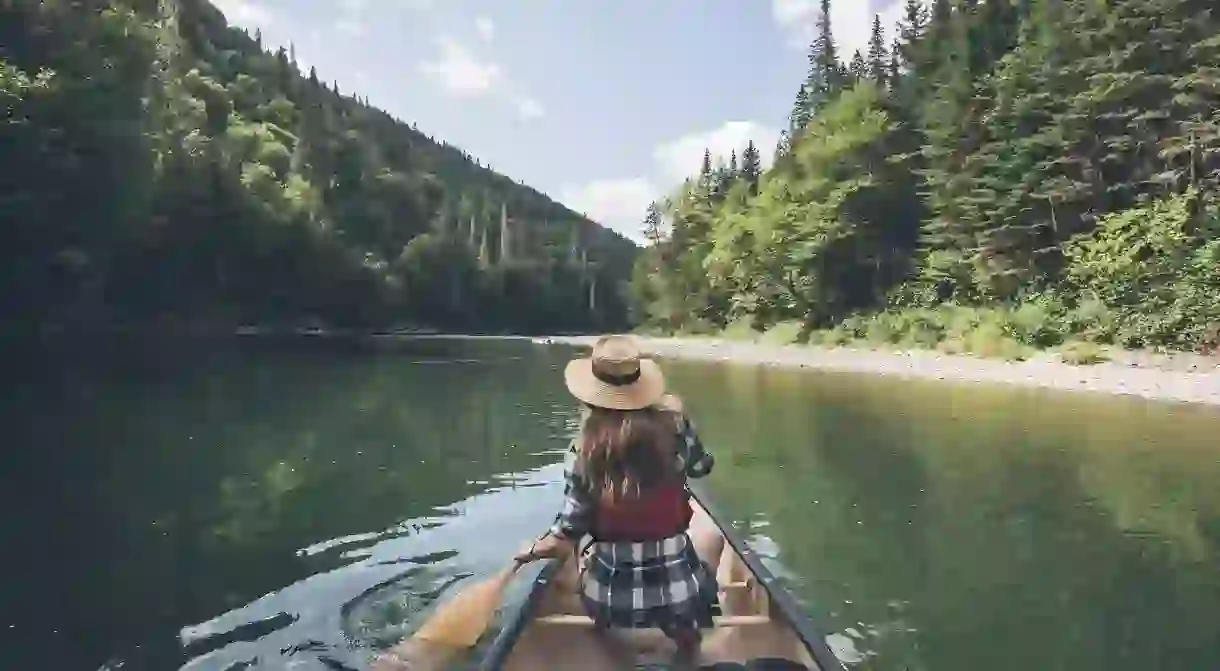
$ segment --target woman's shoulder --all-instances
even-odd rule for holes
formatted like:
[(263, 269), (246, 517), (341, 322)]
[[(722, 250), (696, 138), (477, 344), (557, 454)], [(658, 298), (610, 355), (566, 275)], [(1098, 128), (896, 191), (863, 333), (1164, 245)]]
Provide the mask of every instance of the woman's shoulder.
[(659, 400), (657, 404), (662, 409), (681, 415), (685, 413), (685, 409), (684, 404), (681, 398), (672, 394), (664, 394)]
[(667, 394), (658, 401), (655, 407), (664, 415), (673, 421), (678, 433), (682, 434), (690, 430), (691, 423), (686, 411), (685, 405), (679, 397), (671, 394)]

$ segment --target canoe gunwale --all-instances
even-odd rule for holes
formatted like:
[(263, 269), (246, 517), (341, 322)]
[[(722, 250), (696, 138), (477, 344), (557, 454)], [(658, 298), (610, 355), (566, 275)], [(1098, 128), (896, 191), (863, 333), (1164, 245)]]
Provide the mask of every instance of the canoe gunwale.
[(498, 671), (508, 658), (521, 635), (533, 619), (534, 611), (539, 602), (543, 598), (548, 587), (556, 577), (564, 562), (557, 559), (546, 559), (543, 567), (536, 575), (527, 596), (518, 607), (513, 611), (476, 668), (480, 671)]
[[(762, 563), (757, 555), (737, 534), (735, 529), (727, 524), (698, 483), (691, 482), (687, 484), (689, 492), (715, 524), (726, 541), (752, 574), (769, 597), (771, 608), (784, 618), (785, 623), (802, 642), (818, 667), (818, 671), (845, 671), (846, 667), (833, 652), (822, 635), (788, 592), (776, 585), (776, 577)], [(508, 659), (521, 635), (533, 620), (535, 608), (563, 566), (563, 561), (548, 559), (546, 564), (536, 576), (526, 598), (512, 613), (477, 666), (478, 671), (498, 671)]]
[(826, 642), (825, 636), (815, 627), (811, 620), (801, 609), (789, 592), (776, 585), (777, 580), (773, 573), (764, 566), (757, 555), (737, 534), (736, 530), (724, 520), (698, 483), (690, 482), (688, 488), (691, 494), (715, 524), (726, 541), (758, 581), (769, 597), (771, 608), (779, 612), (785, 622), (801, 640), (821, 671), (845, 671), (845, 667)]

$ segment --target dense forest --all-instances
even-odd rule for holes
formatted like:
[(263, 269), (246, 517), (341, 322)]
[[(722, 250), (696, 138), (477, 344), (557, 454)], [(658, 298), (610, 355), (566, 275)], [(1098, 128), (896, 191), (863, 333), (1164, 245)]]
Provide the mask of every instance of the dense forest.
[(817, 33), (774, 164), (761, 173), (752, 146), (726, 166), (705, 160), (701, 173), (647, 213), (643, 228), (654, 244), (638, 260), (632, 287), (640, 319), (650, 329), (839, 344), (856, 340), (1015, 357), (1044, 346), (1097, 351), (1098, 345), (1209, 351), (1220, 345), (1220, 12), (1212, 0), (940, 0), (907, 0), (904, 19), (888, 33), (876, 18), (867, 53), (838, 54), (827, 0), (823, 0)]
[(299, 72), (292, 48), (266, 49), (260, 37), (230, 26), (207, 0), (12, 0), (0, 4), (0, 156), (0, 219), (5, 243), (0, 251), (0, 320), (3, 326), (76, 327), (184, 324), (230, 327), (241, 323), (378, 328), (406, 325), (484, 331), (584, 330), (622, 327), (628, 315), (626, 290), (637, 246), (545, 196), (490, 169), (468, 153), (432, 138), (311, 72)]

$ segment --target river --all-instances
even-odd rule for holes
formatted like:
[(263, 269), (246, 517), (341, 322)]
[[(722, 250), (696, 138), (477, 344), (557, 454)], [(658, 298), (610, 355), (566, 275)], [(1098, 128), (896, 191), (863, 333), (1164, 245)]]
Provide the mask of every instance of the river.
[[(491, 572), (552, 518), (560, 499), (558, 459), (576, 419), (559, 374), (572, 350), (513, 341), (431, 339), (360, 346), (306, 339), (150, 346), (138, 343), (77, 352), (53, 367), (31, 357), (12, 364), (0, 411), (5, 429), (0, 609), (0, 667), (17, 671), (361, 669), (374, 649), (410, 631), (416, 614), (467, 577)], [(671, 388), (683, 395), (718, 462), (709, 489), (858, 669), (894, 671), (1122, 671), (1220, 668), (1220, 413), (1213, 409), (1007, 387), (989, 388), (733, 365), (668, 361)]]

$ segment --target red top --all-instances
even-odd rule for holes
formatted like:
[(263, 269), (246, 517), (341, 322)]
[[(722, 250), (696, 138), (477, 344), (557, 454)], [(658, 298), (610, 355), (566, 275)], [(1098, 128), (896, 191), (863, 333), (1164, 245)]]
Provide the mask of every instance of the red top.
[(679, 481), (655, 486), (638, 497), (622, 497), (612, 503), (604, 496), (599, 500), (590, 534), (595, 540), (609, 542), (661, 540), (685, 532), (688, 528), (693, 514), (683, 482)]

